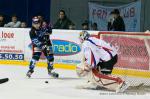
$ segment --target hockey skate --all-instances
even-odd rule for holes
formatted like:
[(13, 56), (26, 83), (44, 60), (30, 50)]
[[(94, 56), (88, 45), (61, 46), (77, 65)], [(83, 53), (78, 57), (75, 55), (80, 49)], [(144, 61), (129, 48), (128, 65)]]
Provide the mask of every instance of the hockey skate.
[(125, 91), (129, 86), (129, 84), (124, 81), (124, 82), (121, 83), (116, 90), (116, 93), (121, 93)]
[(26, 76), (29, 78), (30, 78), (32, 74), (34, 71), (35, 70), (31, 69), (27, 72)]
[(51, 77), (58, 78), (59, 76), (59, 74), (55, 72), (52, 72), (53, 68), (54, 67), (50, 67), (49, 69), (48, 67), (48, 73)]

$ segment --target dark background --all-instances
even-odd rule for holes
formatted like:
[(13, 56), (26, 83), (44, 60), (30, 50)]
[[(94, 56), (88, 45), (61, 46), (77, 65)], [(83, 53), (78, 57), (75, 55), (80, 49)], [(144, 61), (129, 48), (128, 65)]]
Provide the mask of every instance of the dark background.
[(39, 14), (45, 17), (45, 18), (48, 22), (50, 19), (50, 10), (51, 0), (0, 0), (0, 14), (4, 15), (6, 19), (7, 22), (11, 21), (11, 16), (14, 14), (18, 16), (18, 20), (27, 22), (30, 27), (31, 25), (31, 21), (32, 17), (38, 14)]

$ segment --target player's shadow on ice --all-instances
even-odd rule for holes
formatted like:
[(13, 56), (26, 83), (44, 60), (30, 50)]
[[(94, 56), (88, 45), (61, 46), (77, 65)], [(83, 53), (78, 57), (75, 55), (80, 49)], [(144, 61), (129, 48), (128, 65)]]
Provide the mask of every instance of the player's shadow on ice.
[(90, 87), (80, 87), (82, 88), (78, 87), (77, 88), (77, 89), (81, 89), (90, 90), (96, 90), (109, 92), (115, 92), (113, 91), (103, 87), (92, 87), (94, 88)]
[[(134, 94), (135, 96), (135, 94), (139, 95), (137, 94), (142, 95), (143, 95), (147, 93), (150, 93), (150, 86), (147, 86), (143, 84), (139, 84), (141, 85), (134, 86), (130, 86), (126, 89), (128, 90), (124, 90), (126, 91), (122, 93), (127, 94)], [(92, 90), (97, 90), (107, 92), (114, 92), (114, 91), (106, 89), (107, 88), (101, 87), (93, 87), (95, 88), (87, 87), (77, 87), (77, 89), (81, 89)]]
[(150, 86), (144, 85), (145, 84), (141, 84), (137, 86), (130, 86), (126, 91), (127, 93), (131, 92), (132, 93), (143, 94), (150, 93)]

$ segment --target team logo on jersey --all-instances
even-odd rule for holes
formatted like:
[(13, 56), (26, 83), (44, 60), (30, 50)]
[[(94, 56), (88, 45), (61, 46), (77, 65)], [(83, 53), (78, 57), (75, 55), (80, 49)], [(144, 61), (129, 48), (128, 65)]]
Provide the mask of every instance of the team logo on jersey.
[(81, 50), (80, 46), (77, 44), (76, 43), (64, 40), (52, 40), (53, 46), (54, 55), (58, 56), (62, 56), (73, 55), (79, 53)]

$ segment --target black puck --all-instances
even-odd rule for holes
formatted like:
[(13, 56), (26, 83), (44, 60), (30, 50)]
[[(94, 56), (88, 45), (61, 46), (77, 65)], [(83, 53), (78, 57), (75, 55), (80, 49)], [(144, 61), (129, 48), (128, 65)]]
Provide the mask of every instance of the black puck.
[(48, 83), (48, 81), (45, 81), (45, 83)]

